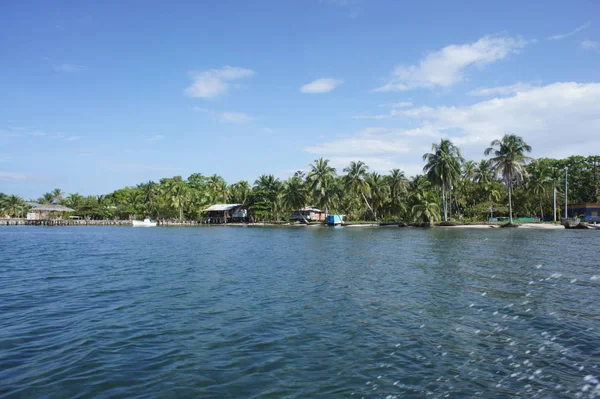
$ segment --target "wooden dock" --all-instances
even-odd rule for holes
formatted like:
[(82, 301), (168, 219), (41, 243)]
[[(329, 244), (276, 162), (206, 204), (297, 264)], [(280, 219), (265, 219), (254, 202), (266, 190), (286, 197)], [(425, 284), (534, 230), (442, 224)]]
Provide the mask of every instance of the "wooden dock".
[(131, 226), (132, 222), (128, 220), (68, 220), (58, 219), (54, 220), (50, 219), (38, 220), (32, 220), (12, 218), (10, 219), (0, 219), (0, 226)]

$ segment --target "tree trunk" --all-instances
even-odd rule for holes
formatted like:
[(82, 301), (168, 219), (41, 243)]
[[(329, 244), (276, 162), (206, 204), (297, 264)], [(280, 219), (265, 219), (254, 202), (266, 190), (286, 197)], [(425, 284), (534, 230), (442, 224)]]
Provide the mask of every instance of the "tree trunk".
[(553, 191), (553, 214), (554, 222), (558, 221), (557, 220), (557, 216), (556, 197), (556, 187), (554, 184)]
[(544, 218), (543, 215), (543, 204), (542, 197), (540, 197), (540, 206), (541, 216), (541, 220), (542, 222)]
[(512, 176), (510, 170), (509, 172), (507, 184), (508, 186), (508, 190), (509, 210), (509, 224), (513, 224), (512, 209), (511, 187), (512, 185)]
[(448, 221), (447, 220), (447, 208), (445, 192), (445, 183), (446, 182), (442, 181), (442, 196), (443, 202), (444, 218), (444, 222)]
[(364, 200), (366, 205), (373, 215), (373, 216), (376, 220), (376, 216), (373, 209), (369, 204), (366, 198), (366, 197), (362, 191), (361, 190), (361, 194)]

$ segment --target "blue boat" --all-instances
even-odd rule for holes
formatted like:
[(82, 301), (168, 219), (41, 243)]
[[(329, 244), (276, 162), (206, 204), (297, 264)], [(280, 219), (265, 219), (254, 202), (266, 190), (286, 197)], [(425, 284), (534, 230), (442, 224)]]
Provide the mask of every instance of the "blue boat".
[(327, 215), (327, 225), (329, 226), (333, 226), (340, 225), (343, 223), (343, 219), (344, 215)]

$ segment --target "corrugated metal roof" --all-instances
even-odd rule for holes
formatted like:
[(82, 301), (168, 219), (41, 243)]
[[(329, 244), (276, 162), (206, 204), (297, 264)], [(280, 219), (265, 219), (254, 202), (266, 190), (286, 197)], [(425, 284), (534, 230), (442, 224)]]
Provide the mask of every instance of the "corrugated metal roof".
[(233, 209), (242, 205), (243, 204), (215, 204), (204, 210), (205, 211), (228, 211)]
[(308, 206), (303, 208), (302, 208), (297, 211), (308, 211), (319, 212), (323, 212), (323, 211), (317, 208)]

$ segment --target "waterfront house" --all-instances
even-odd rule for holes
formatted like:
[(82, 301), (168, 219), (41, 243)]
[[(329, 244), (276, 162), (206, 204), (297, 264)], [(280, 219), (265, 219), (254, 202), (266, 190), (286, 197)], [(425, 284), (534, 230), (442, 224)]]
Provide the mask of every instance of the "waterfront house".
[(600, 222), (600, 204), (596, 203), (580, 203), (576, 204), (568, 204), (568, 217), (579, 218), (583, 221), (588, 222)]
[(343, 217), (346, 215), (328, 215), (327, 218), (327, 224), (330, 226), (341, 225), (343, 222)]
[(27, 214), (27, 220), (41, 220), (58, 219), (62, 219), (62, 214), (69, 212), (74, 212), (74, 210), (65, 206), (53, 204), (44, 204), (37, 206), (33, 207)]
[(308, 222), (325, 221), (325, 211), (321, 210), (314, 207), (305, 207), (300, 209), (293, 211), (290, 219), (292, 221), (304, 222)]
[(248, 220), (248, 216), (247, 209), (241, 204), (215, 204), (202, 211), (204, 214), (203, 223), (210, 224), (222, 224), (236, 222), (244, 222)]

